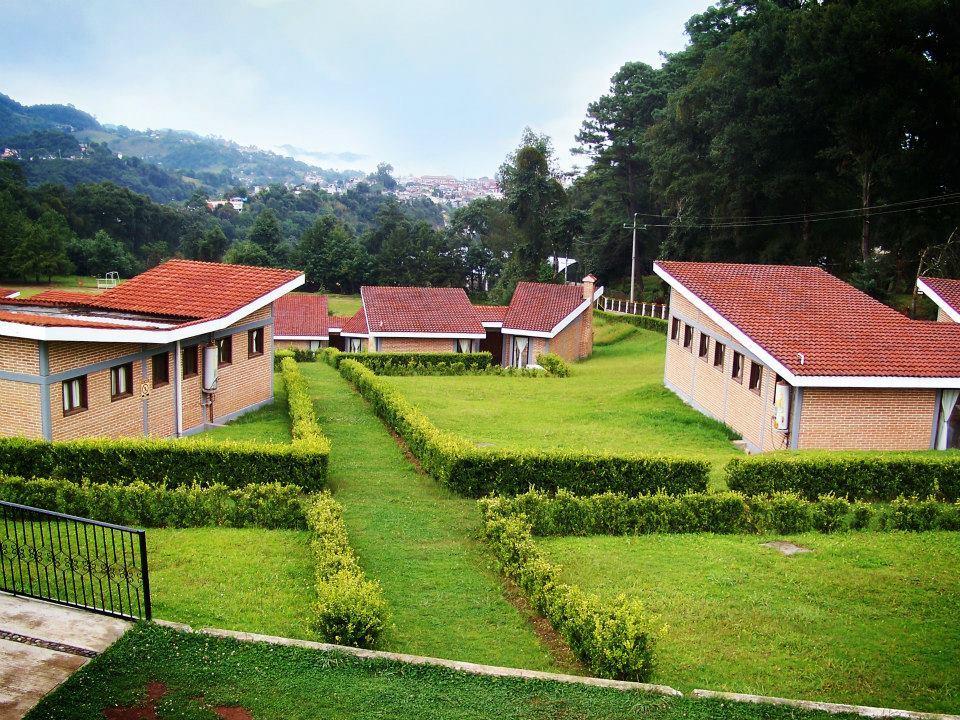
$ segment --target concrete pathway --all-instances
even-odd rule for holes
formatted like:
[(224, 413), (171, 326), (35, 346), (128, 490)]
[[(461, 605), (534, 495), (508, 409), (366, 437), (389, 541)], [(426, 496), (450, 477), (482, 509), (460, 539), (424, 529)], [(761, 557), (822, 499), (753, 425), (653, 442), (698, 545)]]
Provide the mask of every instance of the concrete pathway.
[(45, 695), (54, 689), (93, 657), (106, 649), (132, 625), (128, 622), (50, 603), (14, 596), (0, 592), (0, 719), (19, 720)]

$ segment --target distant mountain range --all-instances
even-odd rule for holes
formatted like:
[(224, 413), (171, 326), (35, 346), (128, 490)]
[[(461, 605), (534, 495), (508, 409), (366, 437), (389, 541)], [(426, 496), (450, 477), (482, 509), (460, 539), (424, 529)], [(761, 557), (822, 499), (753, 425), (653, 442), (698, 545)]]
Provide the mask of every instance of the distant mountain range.
[[(188, 199), (199, 187), (216, 194), (240, 184), (247, 186), (275, 183), (301, 183), (308, 175), (313, 181), (336, 182), (358, 176), (361, 172), (324, 169), (308, 161), (327, 156), (286, 146), (280, 149), (296, 151), (297, 159), (254, 147), (245, 147), (228, 140), (175, 130), (135, 130), (122, 126), (102, 124), (93, 116), (70, 105), (24, 105), (0, 93), (0, 148), (19, 150), (19, 159), (31, 183), (56, 182), (68, 185), (109, 180), (146, 194), (160, 202)], [(342, 159), (348, 164), (360, 157), (347, 152)], [(337, 159), (339, 154), (329, 154), (329, 159)]]

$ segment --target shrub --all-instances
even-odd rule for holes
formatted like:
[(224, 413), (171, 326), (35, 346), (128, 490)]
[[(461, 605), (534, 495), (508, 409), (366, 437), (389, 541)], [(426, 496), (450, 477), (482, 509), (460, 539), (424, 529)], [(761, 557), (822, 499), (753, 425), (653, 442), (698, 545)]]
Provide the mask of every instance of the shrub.
[(286, 358), (294, 358), (295, 356), (293, 349), (279, 349), (274, 352), (273, 362), (275, 372), (280, 370), (282, 361)]
[(443, 484), (466, 496), (479, 497), (490, 493), (515, 494), (533, 487), (553, 491), (563, 487), (579, 494), (618, 491), (633, 495), (661, 490), (669, 494), (680, 494), (692, 490), (705, 491), (709, 466), (705, 461), (662, 456), (618, 455), (572, 451), (496, 450), (480, 449), (458, 435), (437, 429), (422, 412), (410, 404), (397, 390), (360, 363), (348, 358), (340, 361), (339, 370), (372, 405), (376, 413), (403, 438), (426, 472)]
[(217, 484), (239, 487), (252, 483), (292, 483), (310, 490), (320, 489), (325, 485), (329, 447), (321, 443), (305, 442), (278, 444), (214, 440), (192, 440), (188, 442), (172, 439), (134, 438), (91, 438), (61, 442), (50, 442), (20, 438), (0, 438), (0, 473), (27, 477), (56, 477), (77, 480), (88, 478), (98, 483), (121, 484), (138, 481), (170, 487), (198, 484), (206, 486)]
[(819, 531), (828, 533), (843, 529), (845, 518), (850, 514), (850, 504), (843, 498), (838, 498), (832, 495), (825, 495), (815, 502), (812, 508), (812, 518), (814, 528)]
[(119, 524), (153, 527), (194, 527), (199, 526), (258, 527), (270, 529), (304, 529), (306, 525), (302, 504), (302, 489), (295, 485), (272, 483), (230, 488), (220, 483), (209, 486), (186, 485), (170, 488), (137, 481), (121, 485), (85, 482), (76, 483), (65, 479), (25, 479), (17, 477), (0, 476), (0, 499), (58, 512)]
[(769, 526), (779, 534), (811, 531), (813, 527), (813, 515), (811, 504), (798, 495), (791, 493), (777, 493), (767, 498), (767, 516), (769, 520)]
[(595, 309), (594, 313), (608, 321), (628, 323), (652, 331), (667, 334), (668, 321), (662, 319), (639, 315), (621, 314), (607, 312)]
[(348, 359), (361, 363), (375, 373), (381, 375), (396, 373), (407, 367), (418, 366), (424, 370), (435, 369), (441, 370), (448, 369), (455, 365), (461, 365), (466, 370), (484, 370), (492, 365), (492, 355), (488, 352), (465, 353), (383, 352), (370, 353), (366, 352), (354, 353), (339, 352), (326, 355), (324, 359), (335, 367), (339, 367), (339, 363)]
[(291, 423), (291, 433), (294, 443), (308, 443), (318, 452), (329, 454), (330, 444), (317, 423), (312, 399), (307, 388), (307, 383), (300, 370), (296, 361), (291, 358), (285, 358), (281, 364), (281, 371), (287, 393), (288, 406)]
[(892, 530), (927, 531), (940, 528), (940, 522), (943, 511), (944, 505), (931, 498), (924, 500), (910, 499), (902, 497), (896, 499), (891, 503), (889, 512), (885, 517), (885, 527)]
[(386, 624), (387, 607), (379, 583), (366, 579), (350, 547), (342, 517), (342, 510), (329, 493), (323, 492), (311, 499), (306, 509), (306, 520), (312, 534), (311, 545), (315, 557), (317, 599), (312, 627), (326, 642), (361, 647), (375, 646)]
[(553, 353), (542, 353), (537, 355), (536, 360), (537, 364), (544, 368), (548, 375), (556, 377), (568, 377), (570, 374), (570, 367), (560, 356)]
[(952, 502), (958, 499), (960, 488), (960, 453), (826, 452), (785, 452), (733, 459), (726, 466), (729, 487), (749, 495), (795, 492), (811, 500), (830, 493), (850, 500), (889, 501), (901, 496), (927, 497), (933, 495)]
[(531, 536), (530, 527), (524, 517), (487, 517), (483, 528), (484, 537), (491, 547), (502, 572), (517, 584), (535, 608), (547, 618), (555, 629), (566, 641), (576, 656), (594, 673), (604, 677), (642, 682), (648, 680), (652, 671), (655, 638), (652, 621), (638, 601), (628, 600), (622, 595), (606, 603), (596, 596), (559, 581), (559, 568), (548, 563), (536, 548)]

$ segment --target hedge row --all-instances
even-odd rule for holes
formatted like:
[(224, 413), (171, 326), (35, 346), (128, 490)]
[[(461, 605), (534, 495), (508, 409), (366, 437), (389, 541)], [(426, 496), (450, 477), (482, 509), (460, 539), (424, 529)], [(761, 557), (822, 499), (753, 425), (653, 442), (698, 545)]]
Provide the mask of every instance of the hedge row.
[(634, 497), (613, 493), (579, 497), (562, 490), (551, 496), (534, 490), (511, 498), (495, 497), (481, 500), (481, 509), (485, 519), (523, 515), (537, 536), (592, 535), (597, 534), (620, 535), (659, 533), (787, 533), (812, 531), (827, 532), (864, 529), (885, 530), (960, 530), (960, 503), (951, 504), (928, 500), (900, 498), (887, 505), (853, 502), (827, 495), (811, 502), (794, 494), (780, 493), (768, 496), (745, 496), (735, 492), (691, 494), (675, 497), (660, 494)]
[(286, 358), (291, 358), (298, 362), (316, 362), (320, 351), (306, 350), (299, 348), (283, 348), (274, 351), (274, 369), (280, 371), (282, 361)]
[(286, 391), (293, 443), (302, 447), (308, 447), (314, 452), (328, 458), (331, 447), (329, 442), (317, 422), (312, 399), (307, 388), (307, 382), (301, 372), (298, 364), (294, 359), (287, 357), (281, 361), (281, 372)]
[(653, 331), (667, 334), (668, 324), (667, 320), (645, 316), (637, 315), (612, 313), (595, 309), (594, 312), (599, 316), (607, 320), (614, 322), (622, 322), (630, 324)]
[(321, 354), (324, 360), (337, 369), (343, 360), (353, 360), (361, 363), (377, 374), (383, 375), (412, 366), (417, 366), (426, 370), (449, 370), (456, 365), (462, 366), (466, 371), (482, 371), (492, 366), (492, 354), (488, 352), (465, 353), (385, 352), (342, 352), (334, 348), (326, 348)]
[(654, 645), (658, 632), (653, 629), (654, 622), (644, 611), (640, 603), (620, 595), (608, 602), (559, 580), (560, 568), (549, 563), (537, 549), (531, 536), (530, 527), (522, 517), (491, 517), (486, 519), (483, 528), (484, 537), (491, 547), (501, 571), (517, 584), (536, 610), (546, 617), (576, 655), (593, 673), (602, 677), (642, 682), (649, 680), (653, 665)]
[(372, 405), (376, 413), (401, 436), (426, 471), (439, 482), (466, 496), (479, 497), (489, 494), (516, 494), (534, 487), (549, 491), (563, 488), (582, 495), (614, 490), (632, 495), (662, 490), (670, 495), (706, 490), (709, 465), (705, 461), (661, 456), (615, 455), (570, 451), (510, 450), (481, 449), (456, 434), (440, 430), (385, 380), (354, 360), (346, 359), (339, 363), (340, 371)]
[(203, 487), (197, 485), (168, 488), (137, 481), (123, 485), (83, 482), (75, 483), (65, 479), (27, 479), (0, 475), (0, 500), (27, 505), (112, 523), (150, 527), (194, 527), (198, 526), (257, 527), (271, 529), (304, 529), (306, 525), (302, 504), (302, 489), (295, 485), (274, 483), (253, 485), (232, 489), (222, 484)]
[(312, 627), (325, 641), (337, 644), (372, 648), (377, 642), (386, 624), (387, 608), (379, 582), (367, 580), (350, 547), (342, 516), (342, 509), (329, 493), (324, 492), (312, 497), (306, 508), (307, 524), (312, 533), (311, 544), (315, 559), (317, 600)]
[(889, 501), (900, 496), (935, 497), (952, 502), (960, 499), (960, 453), (923, 453), (792, 452), (761, 455), (731, 460), (726, 467), (728, 487), (748, 495), (768, 494), (778, 492), (794, 492), (808, 499), (815, 499), (824, 494), (832, 494), (852, 500)]
[(230, 441), (192, 439), (188, 442), (180, 440), (139, 438), (92, 438), (62, 442), (50, 442), (20, 438), (0, 438), (0, 473), (28, 477), (60, 477), (72, 480), (89, 479), (98, 483), (123, 484), (139, 480), (169, 487), (198, 484), (205, 485), (221, 484), (231, 487), (239, 487), (252, 483), (292, 483), (312, 491), (325, 486), (328, 452), (314, 443), (270, 444)]

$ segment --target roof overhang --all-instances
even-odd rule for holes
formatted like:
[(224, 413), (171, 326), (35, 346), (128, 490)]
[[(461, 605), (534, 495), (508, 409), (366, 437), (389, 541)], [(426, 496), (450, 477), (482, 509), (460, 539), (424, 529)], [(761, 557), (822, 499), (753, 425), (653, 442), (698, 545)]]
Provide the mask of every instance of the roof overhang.
[(917, 287), (919, 292), (929, 297), (948, 317), (955, 322), (960, 323), (960, 313), (920, 278), (917, 278)]
[(503, 327), (503, 321), (483, 321), (482, 324), (484, 328), (498, 329)]
[(548, 332), (524, 330), (523, 329), (502, 327), (502, 334), (511, 335), (537, 337), (551, 339), (557, 335), (590, 306), (603, 294), (605, 288), (601, 287), (595, 290), (592, 299), (585, 299), (579, 305)]
[(21, 295), (21, 291), (14, 291), (9, 294), (1, 296), (5, 299), (15, 299), (20, 297)]
[(314, 341), (328, 340), (329, 336), (301, 335), (274, 335), (274, 340), (285, 340), (289, 341), (306, 340), (316, 340)]
[(306, 276), (302, 275), (223, 317), (174, 327), (169, 329), (137, 329), (48, 326), (40, 326), (4, 321), (0, 323), (0, 335), (34, 340), (76, 342), (110, 342), (156, 344), (165, 344), (225, 329), (250, 314), (270, 304), (280, 297), (304, 284)]
[(476, 333), (462, 332), (458, 333), (444, 332), (372, 332), (368, 335), (372, 338), (416, 338), (457, 339), (483, 339), (486, 337), (485, 333)]
[(960, 388), (960, 377), (954, 378), (878, 376), (853, 375), (843, 376), (798, 375), (787, 368), (746, 334), (655, 262), (653, 268), (655, 273), (750, 352), (754, 354), (758, 360), (772, 369), (782, 378), (795, 387), (836, 387), (859, 388), (932, 388)]

